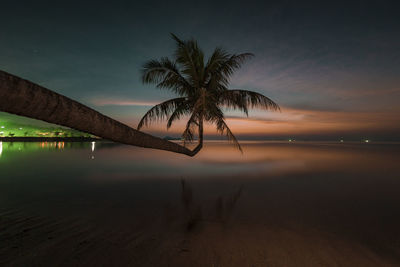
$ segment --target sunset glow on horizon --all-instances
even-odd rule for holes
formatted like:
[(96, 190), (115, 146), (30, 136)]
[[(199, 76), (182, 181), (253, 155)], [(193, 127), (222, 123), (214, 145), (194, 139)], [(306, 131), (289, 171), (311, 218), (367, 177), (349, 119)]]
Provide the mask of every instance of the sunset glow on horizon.
[[(371, 135), (378, 136), (383, 141), (381, 136), (386, 132), (389, 140), (396, 140), (396, 132), (400, 132), (400, 117), (396, 115), (396, 112), (366, 112), (322, 111), (294, 109), (282, 107), (282, 112), (256, 111), (248, 117), (243, 115), (239, 116), (227, 116), (226, 120), (230, 128), (239, 138), (244, 139), (282, 138), (300, 136), (311, 140), (315, 138), (320, 139), (327, 135), (329, 139), (336, 136), (339, 140), (342, 136), (349, 136), (353, 139), (363, 139), (367, 135)], [(149, 127), (144, 127), (142, 131), (156, 134), (160, 136), (168, 136), (166, 135), (180, 136), (185, 126), (186, 120), (182, 119), (174, 124), (168, 131), (166, 127), (166, 121), (160, 121), (152, 123)], [(205, 129), (205, 134), (211, 139), (218, 136), (213, 125), (206, 124)], [(132, 127), (136, 128), (139, 119), (133, 120), (129, 118), (120, 117), (119, 119)], [(389, 135), (393, 132), (393, 136)]]

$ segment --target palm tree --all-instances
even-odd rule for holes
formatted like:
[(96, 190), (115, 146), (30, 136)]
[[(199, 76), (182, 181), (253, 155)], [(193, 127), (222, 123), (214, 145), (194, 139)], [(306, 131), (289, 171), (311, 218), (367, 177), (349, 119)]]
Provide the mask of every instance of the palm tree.
[(116, 142), (143, 147), (160, 149), (188, 155), (192, 156), (192, 151), (178, 144), (152, 136), (134, 129), (102, 114), (78, 102), (31, 82), (5, 72), (0, 70), (0, 111), (28, 117), (68, 127)]
[(269, 110), (279, 110), (279, 106), (266, 96), (252, 91), (236, 89), (228, 89), (229, 80), (233, 73), (248, 59), (254, 56), (252, 53), (230, 54), (218, 46), (206, 63), (203, 51), (199, 48), (198, 43), (194, 40), (183, 41), (175, 35), (171, 34), (176, 43), (176, 48), (173, 60), (163, 56), (160, 60), (150, 60), (143, 65), (142, 74), (142, 80), (144, 84), (155, 83), (157, 88), (168, 89), (180, 96), (166, 101), (151, 108), (143, 117), (137, 126), (138, 130), (156, 120), (168, 119), (166, 128), (170, 128), (173, 122), (185, 116), (189, 118), (182, 136), (183, 141), (193, 141), (196, 131), (198, 136), (198, 144), (192, 151), (193, 156), (201, 150), (203, 144), (204, 122), (215, 124), (217, 131), (228, 138), (241, 152), (242, 150), (239, 143), (226, 123), (223, 108), (237, 109), (243, 112), (248, 116), (248, 109), (257, 107)]

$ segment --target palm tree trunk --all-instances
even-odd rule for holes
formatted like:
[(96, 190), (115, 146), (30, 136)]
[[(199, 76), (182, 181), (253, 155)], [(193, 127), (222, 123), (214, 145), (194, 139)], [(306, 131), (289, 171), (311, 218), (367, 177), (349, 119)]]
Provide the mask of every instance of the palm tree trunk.
[(125, 144), (149, 148), (165, 150), (192, 156), (194, 152), (178, 144), (143, 133), (104, 115), (78, 102), (33, 83), (2, 71), (0, 71), (0, 111), (6, 112), (52, 123), (68, 127), (106, 139)]
[(199, 142), (197, 146), (192, 150), (190, 156), (194, 156), (195, 155), (202, 149), (203, 143), (203, 122), (202, 117), (199, 121)]

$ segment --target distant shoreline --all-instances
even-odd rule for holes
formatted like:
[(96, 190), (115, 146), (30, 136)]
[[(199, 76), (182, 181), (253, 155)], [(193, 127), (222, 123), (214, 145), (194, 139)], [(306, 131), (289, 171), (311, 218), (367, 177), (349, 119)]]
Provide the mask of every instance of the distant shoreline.
[(0, 141), (9, 142), (79, 142), (98, 141), (102, 141), (103, 139), (87, 137), (0, 137)]
[[(0, 142), (85, 142), (102, 141), (106, 141), (107, 139), (96, 138), (88, 137), (0, 137)], [(247, 143), (274, 143), (297, 144), (317, 143), (332, 144), (343, 144), (341, 145), (350, 144), (366, 144), (362, 139), (361, 141), (355, 140), (350, 140), (341, 142), (334, 140), (298, 140), (294, 141), (282, 140), (239, 140), (242, 144)], [(400, 141), (372, 141), (367, 144), (400, 144)], [(207, 143), (222, 142), (226, 142), (226, 140), (219, 140), (207, 139), (203, 141)], [(165, 139), (171, 142), (177, 143), (181, 143), (181, 140), (171, 139)], [(194, 143), (197, 141), (195, 139)]]

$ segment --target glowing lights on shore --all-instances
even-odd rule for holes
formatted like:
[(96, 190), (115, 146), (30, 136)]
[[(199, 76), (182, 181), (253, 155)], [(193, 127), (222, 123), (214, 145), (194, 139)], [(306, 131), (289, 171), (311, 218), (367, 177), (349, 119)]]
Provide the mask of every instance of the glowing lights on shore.
[(369, 139), (365, 139), (364, 141), (365, 143), (369, 143), (371, 141)]
[(13, 122), (6, 122), (0, 121), (0, 131), (4, 131), (3, 136), (14, 137), (52, 137), (65, 136), (72, 137), (76, 136), (77, 137), (81, 137), (86, 136), (86, 134), (73, 129), (70, 129), (62, 127), (45, 127), (28, 125), (24, 125)]

